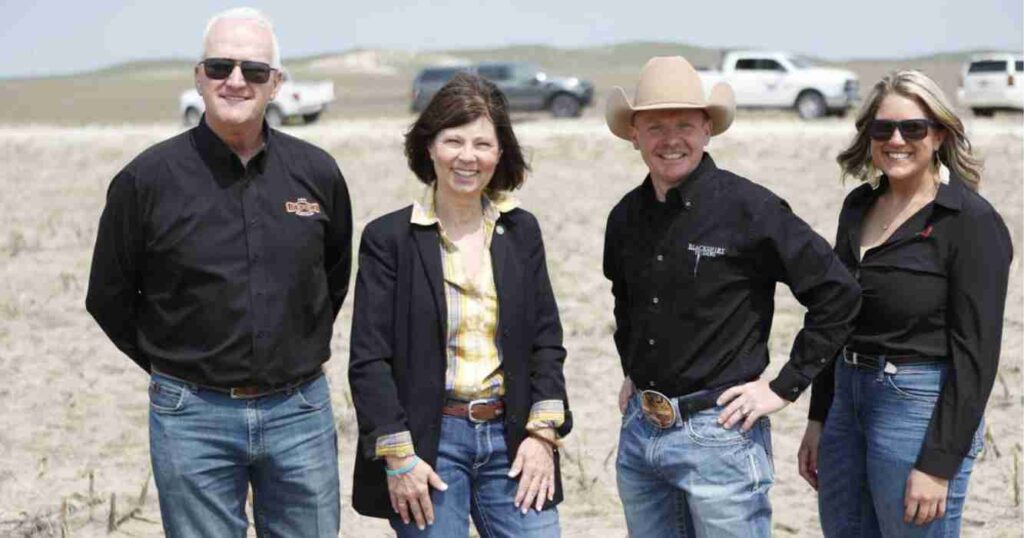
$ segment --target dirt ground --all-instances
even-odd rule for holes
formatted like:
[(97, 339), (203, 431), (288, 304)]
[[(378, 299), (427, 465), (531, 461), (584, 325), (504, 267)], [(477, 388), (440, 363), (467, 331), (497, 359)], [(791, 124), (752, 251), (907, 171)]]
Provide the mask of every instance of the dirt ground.
[[(41, 125), (0, 127), (0, 321), (0, 536), (60, 536), (62, 523), (75, 536), (105, 536), (114, 496), (116, 536), (161, 536), (154, 486), (149, 478), (146, 375), (111, 345), (83, 308), (96, 226), (111, 176), (143, 149), (181, 129), (169, 123), (152, 125), (59, 127)], [(614, 458), (619, 420), (614, 397), (622, 377), (611, 337), (613, 326), (609, 286), (600, 271), (605, 216), (616, 201), (643, 178), (644, 166), (630, 145), (611, 136), (599, 118), (589, 117), (574, 122), (529, 118), (516, 127), (534, 170), (521, 194), (523, 205), (538, 217), (545, 235), (549, 266), (564, 325), (568, 358), (565, 370), (577, 428), (567, 439), (563, 462), (567, 499), (560, 509), (565, 536), (626, 536), (615, 488)], [(969, 135), (988, 165), (980, 192), (1001, 212), (1010, 229), (1015, 250), (1002, 346), (1000, 375), (987, 408), (989, 431), (985, 452), (975, 467), (964, 518), (964, 535), (982, 537), (1021, 536), (1020, 471), (1022, 432), (1022, 236), (1024, 128), (1018, 115), (968, 122)], [(803, 123), (789, 118), (741, 114), (734, 128), (711, 142), (710, 151), (720, 166), (746, 176), (777, 192), (822, 235), (832, 241), (842, 199), (853, 183), (841, 184), (834, 158), (852, 134), (852, 119)], [(401, 157), (401, 140), (408, 118), (329, 122), (289, 130), (333, 153), (351, 186), (357, 237), (368, 220), (411, 202), (419, 187)], [(814, 492), (797, 475), (796, 454), (807, 406), (807, 395), (773, 417), (776, 481), (772, 491), (775, 536), (820, 537)], [(389, 535), (386, 523), (357, 516), (350, 508), (351, 467), (356, 433), (346, 376), (351, 310), (351, 294), (335, 326), (332, 360), (327, 363), (339, 431), (342, 472), (344, 537)], [(783, 285), (777, 295), (777, 310), (771, 338), (772, 374), (782, 365), (804, 312)]]

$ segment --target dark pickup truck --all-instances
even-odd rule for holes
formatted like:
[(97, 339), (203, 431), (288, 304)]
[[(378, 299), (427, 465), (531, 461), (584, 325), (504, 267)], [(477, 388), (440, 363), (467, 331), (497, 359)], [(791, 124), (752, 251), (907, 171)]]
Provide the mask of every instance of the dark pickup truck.
[(422, 111), (441, 87), (458, 72), (468, 72), (475, 73), (495, 83), (504, 92), (512, 111), (531, 111), (548, 110), (556, 117), (578, 117), (584, 107), (590, 105), (593, 99), (594, 87), (590, 82), (573, 77), (564, 78), (552, 77), (531, 64), (521, 63), (482, 63), (478, 65), (429, 67), (421, 71), (413, 81), (411, 110), (415, 112)]

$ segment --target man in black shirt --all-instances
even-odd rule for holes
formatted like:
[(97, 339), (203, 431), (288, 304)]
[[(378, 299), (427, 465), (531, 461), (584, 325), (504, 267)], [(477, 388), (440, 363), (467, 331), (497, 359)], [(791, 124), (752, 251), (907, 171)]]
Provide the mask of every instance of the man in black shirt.
[[(718, 168), (705, 149), (711, 137), (725, 132), (734, 118), (735, 102), (729, 85), (719, 83), (706, 99), (699, 75), (684, 58), (653, 58), (642, 70), (633, 104), (618, 87), (609, 100), (606, 117), (611, 133), (633, 143), (650, 171), (643, 184), (626, 195), (610, 213), (606, 231), (604, 267), (615, 297), (616, 343), (626, 378), (619, 396), (624, 419), (617, 464), (618, 486), (631, 536), (675, 534), (725, 536), (769, 536), (771, 510), (767, 494), (773, 481), (768, 416), (794, 401), (837, 352), (849, 333), (861, 299), (857, 284), (835, 257), (828, 243), (792, 212), (786, 202), (751, 181)], [(760, 377), (768, 363), (767, 343), (773, 316), (775, 283), (785, 282), (808, 311), (787, 363), (773, 381)]]
[(336, 437), (328, 387), (320, 365), (329, 358), (333, 322), (347, 293), (351, 261), (351, 208), (346, 184), (333, 158), (319, 148), (269, 128), (264, 121), (264, 110), (281, 85), (278, 45), (269, 21), (260, 12), (244, 7), (217, 14), (207, 26), (202, 59), (195, 68), (195, 84), (207, 108), (199, 126), (150, 148), (127, 165), (112, 181), (99, 225), (86, 306), (113, 343), (150, 375), (150, 449), (164, 527), (168, 536), (242, 536), (248, 525), (243, 507), (251, 485), (256, 528), (259, 535), (304, 536), (338, 536), (340, 511)]

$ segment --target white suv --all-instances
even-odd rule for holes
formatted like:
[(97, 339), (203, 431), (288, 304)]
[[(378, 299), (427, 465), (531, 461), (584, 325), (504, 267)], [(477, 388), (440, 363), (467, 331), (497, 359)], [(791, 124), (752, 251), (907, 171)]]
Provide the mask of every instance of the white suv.
[(964, 106), (970, 108), (975, 116), (990, 116), (998, 110), (1024, 110), (1024, 59), (1020, 54), (1010, 53), (990, 53), (972, 57), (970, 62), (964, 64), (958, 96), (959, 102)]

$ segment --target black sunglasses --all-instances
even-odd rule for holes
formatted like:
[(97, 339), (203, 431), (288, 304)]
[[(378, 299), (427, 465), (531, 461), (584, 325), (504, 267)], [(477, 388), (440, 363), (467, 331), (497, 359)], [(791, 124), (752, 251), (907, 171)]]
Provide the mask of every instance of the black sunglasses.
[(267, 63), (255, 61), (247, 61), (224, 58), (207, 58), (200, 62), (203, 66), (205, 74), (209, 78), (215, 80), (223, 80), (228, 78), (233, 71), (236, 65), (240, 66), (243, 77), (248, 83), (261, 84), (265, 83), (270, 79), (271, 73), (274, 69)]
[(877, 141), (886, 141), (890, 140), (895, 130), (898, 129), (903, 139), (910, 141), (915, 141), (923, 139), (927, 136), (929, 127), (941, 127), (941, 124), (933, 120), (927, 119), (913, 119), (900, 121), (875, 119), (870, 121), (867, 126), (867, 133), (870, 138)]

